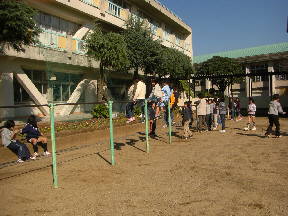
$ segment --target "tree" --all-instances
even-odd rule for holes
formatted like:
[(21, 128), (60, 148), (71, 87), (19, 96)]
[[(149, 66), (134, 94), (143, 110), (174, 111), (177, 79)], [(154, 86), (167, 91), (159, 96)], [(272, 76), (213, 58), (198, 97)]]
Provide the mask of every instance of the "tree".
[[(213, 58), (209, 59), (206, 61), (197, 66), (197, 73), (203, 75), (213, 75), (217, 76), (222, 75), (232, 75), (243, 74), (242, 66), (233, 59), (226, 57), (214, 56)], [(219, 77), (211, 78), (212, 83), (217, 86), (219, 90), (222, 94), (223, 95), (227, 87), (232, 85), (239, 80), (239, 79), (240, 78), (231, 76), (232, 77)]]
[(167, 76), (174, 79), (181, 78), (189, 78), (189, 74), (191, 74), (193, 70), (192, 69), (192, 63), (190, 57), (179, 51), (173, 48), (169, 48), (163, 47), (160, 53), (159, 62), (155, 67), (154, 69), (156, 72), (160, 77)]
[(12, 48), (18, 52), (25, 52), (23, 46), (32, 45), (36, 44), (38, 41), (38, 37), (41, 29), (37, 27), (36, 23), (34, 18), (36, 14), (36, 10), (33, 9), (21, 1), (19, 0), (0, 0), (0, 52), (3, 53), (5, 47)]
[(152, 34), (145, 22), (139, 18), (135, 18), (131, 17), (126, 23), (126, 28), (123, 33), (125, 41), (127, 45), (128, 55), (130, 62), (130, 68), (134, 70), (134, 77), (138, 77), (139, 70), (142, 70), (149, 74), (149, 71), (157, 61), (157, 60), (161, 45), (160, 45), (159, 41), (154, 41)]
[(104, 93), (103, 91), (103, 87), (105, 84), (105, 72), (109, 70), (115, 70), (117, 71), (122, 70), (126, 70), (129, 65), (129, 63), (126, 44), (122, 35), (117, 33), (110, 32), (106, 34), (103, 33), (100, 28), (96, 25), (94, 28), (92, 33), (88, 34), (86, 40), (86, 46), (88, 50), (87, 54), (91, 57), (100, 62), (100, 73), (99, 92), (98, 94), (100, 102), (103, 98)]

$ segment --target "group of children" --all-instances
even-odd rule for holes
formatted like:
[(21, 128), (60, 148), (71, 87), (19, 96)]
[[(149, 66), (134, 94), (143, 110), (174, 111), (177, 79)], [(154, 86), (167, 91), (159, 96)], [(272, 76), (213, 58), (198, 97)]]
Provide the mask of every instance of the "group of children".
[[(217, 130), (218, 126), (221, 125), (220, 132), (225, 133), (226, 122), (226, 118), (229, 108), (226, 104), (224, 98), (205, 99), (199, 95), (200, 100), (195, 103), (196, 107), (197, 123), (197, 130), (200, 132), (206, 131)], [(280, 132), (279, 113), (284, 114), (283, 110), (279, 101), (280, 99), (278, 94), (275, 94), (272, 99), (269, 105), (269, 110), (268, 114), (269, 124), (265, 134), (267, 137), (271, 137), (272, 129), (274, 123), (276, 127), (275, 136), (276, 138), (280, 137)], [(183, 138), (187, 139), (193, 136), (190, 128), (193, 122), (193, 115), (192, 106), (191, 102), (185, 101), (181, 111), (182, 117), (183, 134)], [(256, 129), (256, 112), (257, 108), (255, 102), (253, 98), (249, 98), (247, 107), (248, 121), (247, 126), (243, 129), (246, 131), (250, 130), (255, 131)], [(155, 136), (156, 124), (156, 102), (151, 101), (148, 108), (150, 125), (150, 136)], [(241, 120), (238, 118), (233, 118), (234, 121)], [(237, 112), (239, 117), (240, 114), (240, 110)]]
[[(18, 156), (17, 162), (21, 163), (28, 159), (35, 160), (38, 155), (38, 144), (42, 147), (44, 151), (43, 156), (49, 156), (50, 154), (47, 148), (47, 138), (41, 133), (37, 124), (36, 116), (31, 115), (28, 119), (23, 129), (19, 130), (15, 129), (15, 122), (11, 120), (6, 121), (3, 127), (0, 127), (1, 136), (3, 145), (8, 148)], [(203, 131), (216, 130), (220, 123), (222, 128), (218, 131), (222, 133), (226, 132), (225, 129), (225, 123), (228, 107), (225, 103), (224, 98), (206, 99), (200, 96), (200, 100), (196, 102), (197, 128), (201, 133)], [(268, 113), (269, 125), (266, 131), (265, 136), (270, 137), (272, 133), (272, 128), (274, 124), (276, 126), (275, 137), (280, 138), (280, 131), (279, 114), (286, 114), (283, 110), (279, 101), (280, 99), (278, 94), (275, 94), (269, 104), (269, 109)], [(168, 104), (164, 101), (158, 98), (154, 99), (152, 98), (148, 103), (148, 115), (150, 131), (149, 135), (152, 137), (156, 137), (156, 123), (159, 113), (159, 104), (164, 103), (164, 107), (170, 106), (172, 108), (175, 102), (172, 104)], [(183, 130), (183, 138), (187, 139), (193, 136), (190, 127), (193, 122), (193, 114), (191, 102), (185, 102), (181, 110)], [(244, 130), (256, 130), (255, 113), (256, 115), (256, 106), (253, 98), (249, 98), (248, 109), (247, 107), (248, 119), (248, 123)], [(31, 143), (33, 147), (34, 153), (35, 154), (31, 155), (27, 146), (16, 139), (18, 133), (25, 135), (27, 142)], [(163, 118), (168, 125), (168, 118), (167, 110), (163, 109), (167, 119)], [(169, 101), (168, 97), (167, 101)]]
[[(32, 115), (28, 118), (27, 122), (23, 128), (23, 129), (19, 130), (15, 128), (15, 123), (13, 120), (9, 120), (5, 122), (3, 127), (0, 128), (1, 132), (2, 144), (9, 149), (18, 156), (18, 160), (17, 161), (18, 163), (22, 163), (26, 160), (35, 160), (38, 155), (39, 157), (38, 148), (38, 144), (42, 147), (44, 151), (43, 155), (49, 157), (50, 153), (47, 148), (47, 139), (40, 131), (38, 127), (37, 122), (36, 116)], [(33, 147), (34, 153), (35, 154), (31, 155), (29, 150), (26, 145), (17, 140), (16, 137), (18, 133), (25, 135), (26, 137), (27, 142), (31, 143)]]

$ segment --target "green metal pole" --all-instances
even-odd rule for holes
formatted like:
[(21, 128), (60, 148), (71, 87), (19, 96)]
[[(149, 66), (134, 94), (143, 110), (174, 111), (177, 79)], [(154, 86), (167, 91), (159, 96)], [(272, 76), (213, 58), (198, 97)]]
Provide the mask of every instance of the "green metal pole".
[(110, 101), (108, 102), (109, 106), (109, 111), (110, 127), (110, 143), (111, 159), (111, 165), (113, 166), (115, 165), (114, 152), (114, 144), (113, 129), (113, 118), (112, 113), (113, 101)]
[(172, 126), (171, 121), (171, 113), (170, 104), (170, 100), (169, 98), (168, 105), (168, 122), (169, 126), (168, 124), (169, 132), (169, 144), (173, 143), (172, 142), (171, 136), (172, 134), (172, 129), (170, 128), (172, 128), (171, 124)]
[(146, 153), (149, 153), (150, 151), (149, 141), (149, 137), (148, 132), (149, 134), (148, 130), (149, 126), (148, 115), (147, 100), (145, 100), (145, 125), (146, 141)]
[(50, 113), (50, 117), (51, 133), (52, 151), (52, 160), (53, 180), (53, 184), (54, 188), (58, 188), (58, 182), (57, 169), (56, 152), (56, 148), (55, 131), (55, 127), (54, 110), (54, 105), (52, 102), (50, 105), (49, 103)]

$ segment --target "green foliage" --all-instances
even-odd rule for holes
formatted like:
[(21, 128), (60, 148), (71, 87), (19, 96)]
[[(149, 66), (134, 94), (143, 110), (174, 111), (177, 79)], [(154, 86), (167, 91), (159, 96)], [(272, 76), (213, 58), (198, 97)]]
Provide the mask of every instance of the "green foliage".
[(142, 114), (141, 109), (141, 107), (136, 105), (134, 109), (134, 115), (136, 116), (140, 116)]
[(169, 75), (172, 78), (184, 77), (188, 77), (188, 74), (193, 72), (191, 59), (183, 53), (177, 50), (176, 49), (163, 47), (160, 54), (160, 60), (159, 64), (155, 68), (156, 71), (159, 76), (165, 76)]
[(36, 14), (36, 11), (21, 1), (19, 0), (0, 0), (0, 51), (4, 53), (4, 46), (10, 47), (19, 52), (25, 52), (24, 46), (37, 44), (38, 40), (39, 33), (41, 32), (37, 26), (34, 18)]
[[(201, 64), (200, 65), (196, 65), (197, 71), (197, 73), (199, 73), (202, 75), (224, 75), (224, 74), (228, 75), (243, 74), (242, 66), (233, 59), (225, 57), (215, 56), (213, 58), (209, 59)], [(211, 79), (212, 83), (216, 85), (221, 93), (223, 94), (226, 88), (230, 85), (234, 84), (235, 82), (239, 81), (239, 78), (231, 77), (229, 78), (213, 78)]]
[(99, 60), (102, 67), (102, 69), (110, 67), (115, 70), (119, 70), (126, 69), (129, 63), (126, 44), (122, 35), (117, 33), (111, 32), (104, 34), (98, 26), (94, 26), (93, 33), (89, 34), (86, 40), (86, 46), (88, 50), (87, 54), (97, 60)]
[(91, 113), (93, 116), (93, 117), (98, 119), (101, 118), (107, 118), (109, 117), (109, 113), (108, 108), (105, 104), (98, 104), (94, 106), (91, 112)]
[(151, 68), (155, 65), (158, 57), (161, 46), (159, 41), (153, 41), (153, 37), (151, 32), (145, 23), (145, 21), (138, 18), (131, 17), (126, 23), (126, 29), (123, 33), (124, 38), (127, 45), (128, 54), (130, 62), (130, 68), (134, 70), (134, 76), (138, 76), (138, 70), (141, 69), (146, 71)]

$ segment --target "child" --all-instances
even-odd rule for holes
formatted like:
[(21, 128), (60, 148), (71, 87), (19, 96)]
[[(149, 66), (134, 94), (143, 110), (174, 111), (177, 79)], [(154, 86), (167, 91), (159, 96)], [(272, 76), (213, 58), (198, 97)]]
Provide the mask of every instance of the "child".
[(183, 128), (184, 130), (184, 139), (189, 139), (187, 138), (192, 137), (192, 132), (190, 130), (189, 125), (191, 121), (192, 117), (192, 113), (190, 108), (188, 106), (188, 102), (186, 102), (188, 101), (184, 102), (184, 106), (182, 110), (182, 114), (184, 126)]
[(211, 106), (212, 103), (210, 99), (207, 100), (206, 109), (206, 122), (208, 131), (211, 131), (212, 125), (212, 121), (213, 109), (213, 105)]
[(18, 163), (22, 163), (26, 160), (33, 159), (31, 160), (35, 160), (37, 158), (35, 157), (31, 157), (29, 150), (26, 145), (21, 143), (17, 140), (14, 139), (19, 131), (17, 130), (15, 130), (15, 123), (13, 120), (9, 120), (7, 121), (6, 121), (1, 132), (2, 142), (3, 145), (8, 148), (18, 156), (18, 160), (17, 161)]
[(280, 128), (279, 117), (279, 113), (283, 114), (287, 114), (286, 113), (285, 111), (284, 113), (281, 105), (279, 101), (280, 101), (279, 94), (274, 94), (272, 98), (272, 100), (269, 104), (269, 109), (268, 113), (269, 125), (265, 134), (265, 136), (270, 137), (272, 130), (273, 124), (275, 124), (276, 128), (275, 135), (276, 137), (274, 138), (280, 138)]
[(156, 131), (156, 104), (153, 100), (152, 102), (149, 102), (148, 110), (149, 124), (150, 130), (150, 134), (149, 132), (150, 137), (155, 138), (156, 136), (155, 129)]
[(42, 147), (44, 151), (43, 155), (45, 156), (49, 156), (51, 154), (48, 152), (47, 145), (47, 138), (43, 136), (39, 129), (37, 125), (36, 116), (33, 115), (29, 116), (29, 117), (25, 126), (22, 130), (21, 132), (22, 134), (26, 134), (26, 138), (28, 142), (29, 142), (33, 145), (34, 155), (35, 157), (39, 156), (38, 151), (38, 144)]
[(219, 106), (218, 101), (216, 97), (213, 101), (212, 106), (213, 104), (213, 130), (216, 130), (218, 126), (218, 119), (219, 113), (219, 109), (218, 104)]
[(256, 111), (256, 106), (254, 101), (253, 98), (249, 98), (248, 111), (247, 109), (248, 113), (248, 123), (246, 128), (243, 129), (247, 131), (249, 130), (251, 130), (255, 131), (256, 129), (255, 117)]
[(225, 133), (226, 132), (225, 130), (225, 126), (226, 110), (227, 110), (224, 98), (221, 98), (219, 105), (219, 111), (221, 122), (222, 128), (223, 129), (219, 131), (222, 133)]
[(241, 109), (240, 99), (238, 98), (236, 98), (235, 103), (236, 118), (236, 121), (238, 121), (242, 120)]

